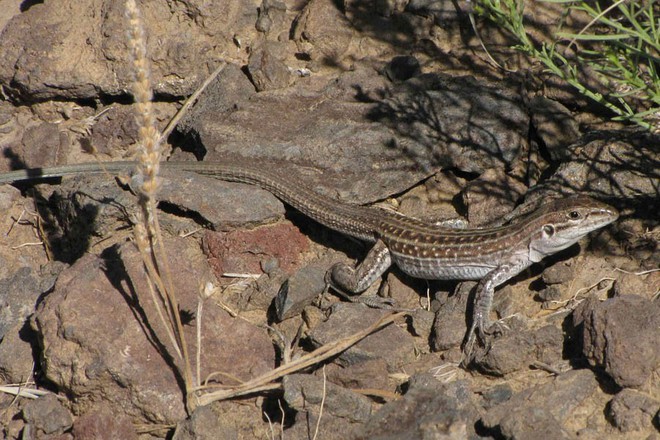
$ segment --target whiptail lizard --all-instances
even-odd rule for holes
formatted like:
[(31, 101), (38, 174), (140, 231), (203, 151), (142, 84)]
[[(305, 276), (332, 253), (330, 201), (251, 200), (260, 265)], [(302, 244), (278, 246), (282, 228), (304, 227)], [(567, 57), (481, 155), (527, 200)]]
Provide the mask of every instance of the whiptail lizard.
[[(161, 168), (193, 172), (227, 181), (241, 182), (260, 186), (307, 216), (336, 231), (374, 244), (364, 260), (354, 268), (342, 263), (335, 264), (328, 272), (332, 283), (340, 289), (354, 293), (363, 292), (380, 277), (393, 263), (403, 272), (413, 277), (432, 280), (480, 280), (477, 288), (471, 324), (464, 347), (464, 360), (469, 358), (477, 335), (483, 342), (490, 327), (489, 317), (495, 288), (533, 264), (572, 245), (589, 233), (615, 221), (618, 217), (617, 209), (586, 196), (577, 195), (561, 199), (550, 200), (541, 208), (504, 226), (475, 229), (453, 229), (439, 226), (380, 209), (341, 202), (308, 189), (309, 185), (277, 166), (251, 165), (244, 162), (164, 162)], [(79, 164), (40, 169), (22, 170), (0, 174), (0, 182), (10, 182), (40, 178), (107, 172), (111, 173), (126, 172), (135, 167), (135, 162), (106, 162), (101, 166), (97, 163)]]

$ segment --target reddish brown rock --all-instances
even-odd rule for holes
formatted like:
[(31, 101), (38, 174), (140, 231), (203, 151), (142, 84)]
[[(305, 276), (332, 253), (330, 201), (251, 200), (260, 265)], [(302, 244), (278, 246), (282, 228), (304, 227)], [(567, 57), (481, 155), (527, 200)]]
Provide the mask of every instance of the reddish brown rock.
[(308, 250), (308, 238), (290, 223), (283, 223), (275, 225), (259, 227), (253, 230), (237, 230), (226, 233), (222, 232), (207, 232), (204, 237), (204, 250), (216, 275), (220, 276), (225, 273), (262, 274), (261, 264), (264, 260), (275, 258), (279, 261), (279, 266), (286, 272), (292, 272), (301, 259), (301, 254)]
[[(44, 375), (72, 398), (72, 406), (76, 412), (84, 412), (92, 402), (101, 399), (113, 410), (143, 422), (174, 423), (185, 416), (180, 375), (174, 371), (174, 365), (181, 365), (157, 316), (145, 280), (142, 261), (133, 243), (128, 243), (108, 250), (101, 257), (86, 255), (61, 274), (54, 290), (39, 307), (34, 319), (34, 327), (39, 332)], [(275, 362), (272, 343), (265, 331), (240, 319), (232, 318), (224, 311), (207, 301), (202, 319), (201, 379), (218, 370), (241, 380), (247, 380), (272, 368)], [(195, 247), (190, 247), (181, 239), (166, 241), (173, 282), (181, 310), (195, 322), (200, 286), (213, 279), (203, 257)], [(185, 325), (184, 330), (191, 356), (195, 355), (195, 325)]]
[(118, 439), (127, 440), (137, 440), (138, 436), (130, 418), (124, 414), (118, 413), (112, 410), (106, 405), (101, 405), (87, 412), (75, 420), (73, 427), (73, 431), (74, 439), (79, 440), (89, 439), (106, 440)]

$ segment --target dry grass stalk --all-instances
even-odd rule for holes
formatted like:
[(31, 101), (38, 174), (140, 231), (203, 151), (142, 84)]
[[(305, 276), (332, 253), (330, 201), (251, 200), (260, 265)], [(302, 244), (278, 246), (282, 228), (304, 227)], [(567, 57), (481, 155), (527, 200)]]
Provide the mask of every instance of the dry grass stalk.
[(205, 394), (198, 398), (200, 405), (205, 405), (217, 401), (254, 393), (266, 389), (272, 389), (274, 384), (272, 382), (280, 379), (285, 376), (319, 363), (342, 352), (372, 333), (393, 322), (404, 315), (408, 312), (400, 312), (386, 315), (365, 329), (343, 339), (329, 343), (287, 364), (281, 366), (265, 374), (227, 390), (222, 390)]
[[(192, 371), (180, 316), (178, 302), (172, 284), (156, 210), (156, 195), (160, 186), (158, 176), (161, 154), (161, 136), (156, 126), (152, 103), (152, 91), (149, 64), (146, 54), (146, 37), (139, 10), (135, 0), (126, 0), (125, 10), (128, 21), (128, 42), (135, 73), (132, 89), (136, 105), (136, 116), (139, 128), (139, 145), (137, 157), (137, 178), (141, 183), (138, 196), (139, 208), (136, 214), (139, 223), (144, 225), (144, 229), (136, 228), (136, 243), (141, 254), (149, 279), (150, 290), (154, 287), (161, 301), (153, 300), (170, 338), (174, 340), (177, 352), (184, 364), (182, 374), (186, 390), (186, 405), (191, 412), (195, 404), (190, 397), (193, 386)], [(167, 312), (162, 314), (160, 302)]]

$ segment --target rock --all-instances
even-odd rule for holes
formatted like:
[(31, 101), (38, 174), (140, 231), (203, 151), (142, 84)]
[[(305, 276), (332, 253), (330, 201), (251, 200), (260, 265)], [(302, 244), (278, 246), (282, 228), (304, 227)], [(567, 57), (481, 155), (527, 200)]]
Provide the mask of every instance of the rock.
[(552, 414), (547, 412), (545, 409), (523, 406), (517, 411), (505, 415), (499, 422), (499, 431), (503, 438), (514, 439), (537, 438), (542, 438), (562, 440), (574, 440), (575, 436), (571, 435), (555, 418)]
[[(126, 243), (120, 247), (107, 250), (102, 257), (87, 254), (60, 275), (55, 288), (41, 304), (33, 319), (33, 327), (39, 333), (43, 376), (70, 397), (73, 410), (82, 414), (92, 402), (102, 401), (115, 411), (144, 423), (174, 423), (184, 417), (183, 396), (178, 374), (172, 370), (179, 362), (158, 318), (146, 284), (142, 260), (133, 243)], [(241, 319), (231, 318), (229, 314), (207, 302), (202, 317), (201, 375), (204, 379), (211, 371), (221, 371), (240, 380), (247, 380), (273, 368), (275, 361), (272, 342), (265, 331)], [(199, 286), (214, 280), (204, 258), (196, 247), (184, 246), (183, 239), (165, 240), (170, 268), (176, 268), (176, 276), (172, 279), (181, 311), (196, 312), (199, 299)], [(184, 331), (191, 354), (196, 352), (196, 325), (184, 325)]]
[(357, 430), (353, 438), (362, 439), (408, 439), (423, 438), (454, 439), (477, 438), (474, 429), (475, 423), (478, 418), (478, 409), (475, 404), (473, 394), (469, 391), (468, 384), (462, 381), (458, 381), (448, 384), (443, 384), (430, 374), (412, 376), (410, 381), (408, 391), (400, 398), (384, 405), (369, 419), (365, 425)]
[[(280, 218), (284, 213), (283, 205), (271, 194), (253, 186), (225, 182), (195, 174), (174, 171), (163, 169), (158, 200), (163, 211), (174, 212), (174, 216), (161, 215), (163, 227), (177, 232), (187, 232), (200, 226), (195, 222), (206, 224), (215, 229), (227, 229), (238, 226), (263, 224)], [(73, 262), (84, 253), (94, 249), (90, 247), (95, 237), (110, 237), (110, 241), (103, 241), (104, 247), (111, 245), (113, 241), (123, 241), (127, 219), (125, 210), (135, 204), (134, 196), (117, 185), (115, 180), (104, 175), (89, 175), (65, 180), (49, 199), (49, 206), (56, 222), (52, 222), (49, 236), (54, 255), (62, 261)], [(130, 181), (133, 186), (138, 185), (137, 181)]]
[[(319, 78), (309, 82), (300, 81), (288, 88), (255, 95), (237, 102), (237, 107), (228, 111), (226, 94), (222, 90), (206, 91), (181, 127), (182, 133), (200, 141), (201, 148), (208, 151), (206, 159), (221, 161), (229, 155), (240, 155), (251, 160), (272, 159), (282, 160), (308, 184), (311, 190), (351, 202), (364, 203), (383, 199), (394, 193), (399, 193), (442, 168), (451, 168), (480, 173), (490, 168), (512, 165), (526, 146), (527, 116), (515, 92), (496, 85), (466, 77), (459, 78), (440, 74), (424, 74), (394, 86), (371, 69), (362, 68), (342, 73), (338, 78)], [(429, 114), (442, 115), (438, 120), (430, 121)]]
[[(396, 371), (400, 366), (414, 358), (414, 350), (415, 342), (413, 337), (396, 325), (391, 324), (368, 336), (339, 355), (338, 360), (345, 365), (354, 365), (368, 360), (381, 359), (386, 361), (390, 372)], [(375, 322), (387, 312), (369, 308), (363, 304), (349, 303), (337, 303), (332, 308), (332, 313), (326, 321), (320, 324), (310, 332), (310, 340), (315, 347), (339, 340), (358, 332)]]
[(73, 425), (73, 434), (75, 439), (109, 439), (138, 440), (138, 435), (130, 418), (119, 412), (113, 411), (106, 405), (102, 404), (88, 411), (76, 419)]
[(311, 0), (295, 19), (292, 35), (293, 39), (298, 44), (300, 52), (306, 53), (314, 60), (335, 65), (340, 63), (348, 49), (353, 37), (353, 31), (351, 25), (333, 0)]
[(12, 153), (20, 156), (23, 162), (22, 167), (41, 167), (52, 166), (61, 164), (69, 150), (69, 146), (63, 132), (61, 132), (56, 124), (45, 122), (37, 125), (33, 125), (26, 128), (23, 135), (20, 147)]
[(28, 316), (32, 314), (39, 298), (42, 294), (52, 288), (59, 273), (64, 269), (65, 265), (58, 262), (54, 262), (43, 268), (39, 273), (28, 267), (23, 267), (19, 269), (9, 277), (0, 281), (0, 340), (6, 336), (9, 329), (18, 324), (22, 325)]
[(329, 266), (309, 265), (299, 270), (284, 282), (275, 300), (275, 312), (278, 320), (282, 321), (296, 315), (300, 314), (304, 308), (309, 305), (325, 291), (326, 285), (325, 276)]
[(35, 361), (33, 351), (36, 347), (36, 336), (26, 323), (18, 323), (12, 327), (8, 327), (0, 342), (0, 382), (7, 384), (19, 384), (26, 383), (31, 380), (34, 372)]
[(278, 56), (277, 49), (274, 42), (266, 42), (254, 50), (250, 55), (249, 61), (247, 67), (253, 83), (257, 91), (273, 90), (287, 87), (293, 79), (287, 66), (283, 61), (284, 56)]
[(392, 384), (389, 383), (388, 379), (389, 375), (387, 362), (382, 359), (372, 359), (357, 364), (345, 366), (340, 366), (336, 364), (329, 364), (326, 369), (327, 380), (335, 384), (348, 389), (362, 389), (385, 390), (393, 388)]
[(468, 209), (468, 218), (472, 227), (482, 226), (499, 219), (513, 210), (517, 202), (526, 191), (526, 186), (516, 179), (510, 176), (501, 168), (492, 168), (487, 170), (476, 179), (468, 183), (463, 190), (463, 201)]
[(544, 269), (542, 276), (542, 280), (547, 285), (551, 285), (562, 284), (574, 279), (576, 270), (573, 260), (560, 261)]
[(659, 142), (649, 134), (637, 134), (627, 135), (624, 131), (615, 135), (609, 132), (590, 134), (569, 147), (569, 158), (561, 163), (553, 174), (541, 184), (534, 186), (526, 196), (528, 201), (566, 194), (569, 187), (571, 193), (576, 192), (602, 199), (633, 200), (637, 204), (652, 208), (650, 212), (656, 212), (657, 183), (657, 155), (652, 146)]
[(224, 231), (236, 227), (255, 226), (272, 222), (283, 217), (285, 211), (282, 203), (270, 193), (255, 186), (226, 182), (192, 173), (186, 173), (163, 170), (162, 174), (163, 178), (159, 197), (159, 201), (163, 202), (174, 209), (188, 213), (194, 218), (199, 216), (198, 221), (208, 225), (210, 229)]
[(507, 401), (514, 395), (514, 391), (509, 384), (500, 384), (492, 387), (486, 390), (482, 394), (484, 401), (484, 408), (488, 409), (503, 403)]
[(610, 402), (608, 408), (608, 414), (609, 418), (620, 431), (628, 433), (633, 431), (648, 430), (653, 429), (653, 418), (660, 410), (660, 401), (654, 399), (646, 393), (630, 389), (624, 389), (617, 393)]
[(379, 295), (390, 298), (395, 306), (402, 309), (409, 309), (414, 310), (419, 308), (421, 302), (427, 301), (419, 295), (424, 295), (425, 290), (429, 288), (429, 284), (424, 280), (415, 279), (399, 272), (392, 270), (387, 273), (385, 282), (379, 287)]
[(466, 316), (468, 308), (468, 303), (470, 296), (470, 292), (475, 286), (476, 282), (462, 282), (456, 288), (454, 294), (450, 296), (446, 293), (438, 294), (433, 304), (433, 309), (436, 310), (434, 322), (430, 340), (431, 349), (435, 351), (447, 350), (453, 347), (460, 346), (467, 332)]
[[(267, 399), (242, 399), (242, 404), (237, 405), (235, 401), (220, 401), (204, 406), (197, 407), (190, 417), (178, 423), (172, 440), (212, 440), (221, 439), (236, 440), (252, 438), (267, 438), (271, 433), (274, 425), (279, 425), (284, 417), (284, 423), (290, 422), (293, 418), (289, 412), (282, 413), (288, 409), (283, 408), (284, 404), (278, 401)], [(270, 420), (272, 424), (264, 423), (265, 415)]]
[(539, 361), (549, 365), (557, 364), (562, 358), (563, 342), (563, 334), (561, 329), (553, 325), (548, 325), (534, 331), (523, 331), (513, 328), (504, 331), (503, 335), (492, 340), (490, 348), (483, 356), (477, 357), (476, 363), (481, 371), (498, 376), (502, 376), (525, 369), (534, 361)]
[(422, 337), (424, 340), (428, 340), (434, 327), (434, 323), (436, 318), (436, 314), (426, 309), (418, 308), (413, 311), (411, 317), (412, 320), (411, 325), (415, 335)]
[(576, 326), (583, 322), (583, 345), (582, 352), (592, 366), (602, 368), (619, 386), (637, 388), (643, 386), (660, 367), (660, 351), (657, 344), (660, 339), (660, 303), (634, 295), (624, 295), (601, 302), (592, 297), (583, 303), (574, 312), (573, 321)]
[[(377, 103), (370, 113), (372, 119), (389, 127), (401, 137), (399, 148), (409, 148), (419, 152), (421, 146), (427, 152), (443, 150), (436, 158), (436, 163), (468, 172), (481, 173), (491, 168), (507, 167), (516, 161), (527, 145), (525, 131), (528, 126), (528, 120), (518, 95), (514, 92), (469, 76), (457, 77), (434, 73), (420, 75), (393, 87), (391, 95)], [(427, 115), (441, 113), (442, 117), (431, 121)]]
[[(113, 104), (100, 111), (89, 129), (89, 136), (82, 141), (90, 143), (96, 153), (116, 158), (124, 158), (133, 156), (134, 145), (138, 142), (138, 127), (136, 119), (137, 110), (135, 104), (127, 105)], [(157, 128), (162, 131), (166, 128), (168, 122), (178, 110), (172, 103), (162, 102), (152, 102), (152, 110)]]
[(535, 96), (528, 102), (532, 118), (532, 123), (536, 130), (536, 132), (543, 142), (551, 159), (556, 162), (562, 162), (568, 158), (570, 154), (567, 147), (577, 141), (581, 134), (578, 123), (568, 109), (560, 103), (542, 96)]
[(291, 374), (284, 377), (282, 383), (284, 390), (284, 399), (289, 406), (298, 411), (302, 411), (318, 417), (320, 406), (323, 399), (323, 415), (340, 418), (349, 423), (364, 422), (371, 414), (371, 402), (369, 398), (328, 382), (324, 383), (323, 379), (305, 374)]
[(258, 10), (258, 18), (255, 27), (259, 32), (265, 33), (268, 39), (279, 39), (282, 34), (286, 35), (287, 40), (291, 24), (287, 19), (287, 6), (284, 2), (277, 0), (263, 0), (261, 5)]
[(391, 82), (405, 81), (421, 73), (420, 62), (413, 56), (395, 56), (384, 68), (384, 73)]
[(594, 393), (598, 391), (598, 382), (593, 374), (587, 370), (573, 370), (555, 377), (545, 384), (533, 386), (515, 394), (508, 400), (489, 409), (480, 420), (487, 429), (498, 429), (501, 435), (505, 435), (509, 438), (573, 438), (568, 436), (564, 425), (568, 422), (582, 424), (581, 418), (585, 417), (580, 411), (588, 402)]
[(543, 308), (547, 309), (551, 307), (553, 302), (559, 301), (562, 297), (562, 291), (558, 285), (553, 285), (541, 290), (538, 294), (538, 299), (543, 301)]
[[(0, 81), (8, 94), (22, 102), (51, 99), (78, 100), (124, 95), (133, 79), (133, 68), (127, 48), (124, 3), (112, 2), (105, 4), (99, 0), (67, 0), (56, 4), (38, 3), (12, 18), (5, 28), (0, 46)], [(236, 50), (232, 38), (237, 32), (248, 33), (245, 37), (256, 36), (257, 9), (252, 0), (242, 0), (230, 3), (215, 0), (208, 2), (193, 2), (181, 3), (172, 8), (166, 4), (141, 5), (144, 28), (147, 35), (147, 56), (151, 59), (151, 75), (156, 94), (182, 97), (190, 95), (209, 73), (208, 67), (226, 56), (224, 51)]]
[(258, 274), (262, 272), (261, 267), (262, 261), (269, 258), (277, 258), (279, 266), (284, 272), (290, 273), (299, 266), (301, 254), (307, 250), (309, 245), (308, 238), (301, 233), (299, 229), (289, 223), (282, 223), (277, 225), (264, 226), (251, 230), (236, 230), (229, 232), (206, 232), (204, 236), (203, 247), (205, 253), (208, 257), (211, 265), (218, 277), (225, 273)]
[(23, 418), (27, 424), (24, 433), (29, 432), (38, 437), (41, 435), (58, 435), (63, 433), (71, 427), (73, 423), (73, 419), (71, 413), (65, 408), (54, 394), (48, 394), (39, 398), (26, 403), (23, 409)]
[(406, 12), (408, 12), (419, 15), (432, 17), (435, 23), (441, 26), (446, 25), (448, 22), (457, 20), (457, 14), (456, 9), (449, 0), (410, 0), (406, 6)]
[(218, 439), (220, 435), (224, 439), (230, 440), (238, 439), (238, 432), (226, 423), (226, 419), (219, 417), (213, 410), (210, 405), (197, 407), (191, 417), (177, 424), (172, 440), (213, 440)]
[(36, 348), (36, 336), (27, 323), (28, 317), (32, 314), (41, 295), (51, 289), (59, 272), (64, 269), (64, 264), (57, 262), (53, 262), (44, 267), (37, 273), (28, 267), (21, 268), (9, 278), (0, 281), (0, 382), (5, 383), (24, 383), (29, 379), (35, 363), (33, 352)]
[(195, 118), (213, 111), (218, 119), (222, 119), (228, 114), (241, 109), (247, 102), (252, 97), (257, 93), (254, 86), (247, 76), (241, 69), (239, 65), (228, 63), (219, 73), (214, 81), (211, 82), (199, 97), (193, 108), (182, 119), (177, 126), (178, 131), (188, 132), (190, 126), (195, 123)]

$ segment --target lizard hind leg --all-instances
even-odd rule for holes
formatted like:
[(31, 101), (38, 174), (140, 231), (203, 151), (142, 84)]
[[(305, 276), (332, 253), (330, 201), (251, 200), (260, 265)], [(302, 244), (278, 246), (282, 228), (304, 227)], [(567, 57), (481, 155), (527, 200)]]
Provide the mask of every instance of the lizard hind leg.
[(354, 296), (364, 291), (373, 284), (392, 264), (390, 253), (386, 245), (379, 239), (369, 252), (363, 261), (354, 268), (344, 263), (337, 263), (331, 267), (326, 276), (326, 282), (343, 297), (352, 302), (360, 302), (375, 308), (390, 308), (392, 305), (392, 300), (388, 298), (383, 298), (376, 296)]

